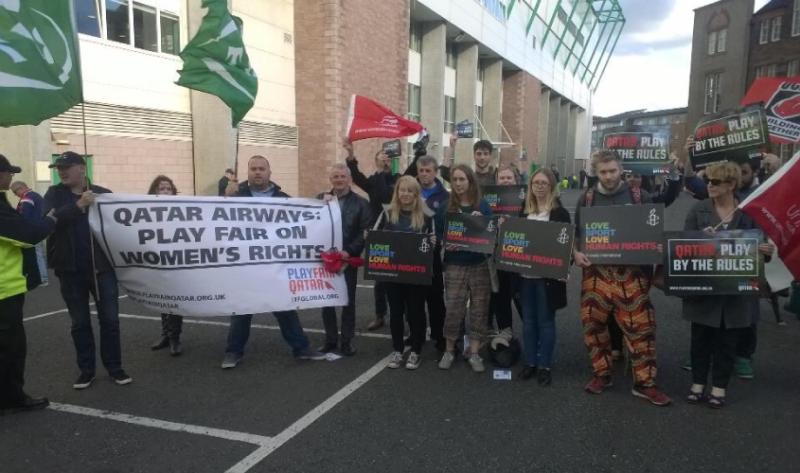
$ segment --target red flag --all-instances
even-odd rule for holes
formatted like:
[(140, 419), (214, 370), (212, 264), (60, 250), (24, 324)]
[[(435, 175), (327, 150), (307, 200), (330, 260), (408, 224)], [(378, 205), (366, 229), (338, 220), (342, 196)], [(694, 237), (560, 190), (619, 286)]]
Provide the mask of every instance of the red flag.
[(785, 144), (800, 143), (800, 76), (790, 77), (766, 77), (758, 78), (752, 85), (742, 100), (742, 105), (748, 105), (758, 103), (763, 103), (767, 118), (770, 135), (772, 141)]
[(382, 104), (362, 96), (352, 95), (347, 127), (347, 137), (352, 141), (378, 137), (387, 138), (397, 138), (409, 136), (418, 133), (424, 129), (421, 124), (407, 119), (396, 114)]
[(800, 281), (800, 195), (795, 187), (800, 180), (800, 153), (796, 153), (793, 158), (738, 205), (741, 210), (755, 220), (761, 228), (777, 245), (779, 255), (786, 266), (796, 279)]

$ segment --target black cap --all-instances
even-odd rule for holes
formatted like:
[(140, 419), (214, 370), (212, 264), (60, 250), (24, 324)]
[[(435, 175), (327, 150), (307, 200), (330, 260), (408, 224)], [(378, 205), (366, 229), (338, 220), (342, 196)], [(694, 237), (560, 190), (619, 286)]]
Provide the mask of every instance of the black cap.
[(85, 165), (86, 163), (83, 157), (77, 153), (71, 151), (67, 151), (59, 155), (56, 159), (48, 168), (64, 167), (68, 167), (74, 165)]
[(21, 167), (13, 166), (4, 155), (0, 154), (0, 172), (21, 173)]

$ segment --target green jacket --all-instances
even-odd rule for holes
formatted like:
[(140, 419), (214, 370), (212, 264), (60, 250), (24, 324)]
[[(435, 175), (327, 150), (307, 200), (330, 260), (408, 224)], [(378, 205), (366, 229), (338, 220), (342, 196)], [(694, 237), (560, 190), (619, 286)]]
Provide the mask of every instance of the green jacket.
[(22, 248), (28, 248), (45, 239), (54, 228), (54, 220), (47, 218), (35, 222), (27, 221), (11, 207), (4, 192), (0, 197), (0, 300), (12, 297), (26, 292), (27, 288), (26, 278), (23, 274), (23, 259)]

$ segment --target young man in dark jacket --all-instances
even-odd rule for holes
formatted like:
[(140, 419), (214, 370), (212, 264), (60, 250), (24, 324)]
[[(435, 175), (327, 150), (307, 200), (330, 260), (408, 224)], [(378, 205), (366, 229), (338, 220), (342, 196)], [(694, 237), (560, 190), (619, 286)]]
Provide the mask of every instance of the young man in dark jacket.
[[(248, 181), (239, 184), (233, 179), (228, 185), (225, 192), (226, 196), (233, 197), (289, 197), (278, 185), (271, 181), (271, 170), (269, 162), (265, 157), (257, 155), (250, 158), (248, 162)], [(301, 360), (325, 360), (325, 355), (311, 349), (309, 341), (305, 334), (296, 310), (272, 312), (278, 323), (283, 337), (292, 349), (294, 357)], [(225, 356), (221, 366), (224, 370), (236, 367), (243, 357), (245, 346), (249, 338), (253, 314), (247, 314), (231, 316)]]
[(112, 192), (107, 189), (90, 184), (86, 174), (86, 164), (83, 157), (76, 153), (68, 151), (59, 156), (50, 167), (57, 169), (61, 183), (50, 187), (45, 195), (46, 211), (53, 209), (58, 220), (54, 234), (48, 240), (48, 262), (59, 278), (61, 292), (71, 318), (71, 332), (76, 352), (80, 375), (73, 385), (75, 389), (89, 388), (95, 377), (95, 341), (92, 328), (88, 296), (93, 295), (96, 304), (100, 329), (100, 348), (102, 363), (116, 384), (125, 385), (133, 381), (122, 368), (117, 278), (111, 265), (97, 242), (91, 235), (87, 214), (96, 194)]
[[(365, 232), (370, 228), (372, 221), (372, 216), (369, 202), (352, 191), (351, 186), (352, 180), (350, 171), (345, 164), (335, 164), (331, 169), (329, 174), (331, 189), (328, 193), (319, 194), (316, 198), (327, 200), (338, 199), (341, 212), (343, 247), (341, 251), (345, 257), (358, 256), (363, 252), (365, 241)], [(357, 268), (348, 265), (344, 272), (348, 293), (348, 304), (342, 310), (341, 340), (338, 331), (335, 307), (326, 307), (321, 310), (326, 334), (326, 343), (319, 351), (326, 352), (332, 352), (338, 349), (343, 356), (351, 356), (356, 353), (352, 341), (355, 335)]]
[[(581, 249), (576, 247), (574, 254), (575, 265), (583, 268), (581, 314), (585, 343), (589, 351), (593, 370), (593, 377), (584, 389), (589, 393), (598, 394), (611, 385), (612, 354), (608, 326), (609, 317), (615, 317), (631, 350), (632, 368), (634, 379), (633, 395), (647, 400), (658, 407), (670, 404), (672, 400), (656, 387), (655, 312), (649, 297), (651, 275), (643, 267), (633, 266), (594, 265)], [(652, 202), (651, 196), (641, 189), (629, 187), (622, 179), (622, 164), (616, 152), (604, 150), (596, 153), (592, 158), (592, 166), (599, 180), (597, 185), (587, 190), (578, 200), (575, 217), (576, 239), (580, 243), (581, 225), (581, 208), (589, 206), (637, 205)]]
[(24, 391), (24, 374), (26, 354), (26, 337), (23, 322), (24, 295), (27, 289), (27, 281), (22, 271), (23, 265), (22, 248), (29, 248), (44, 239), (54, 228), (56, 218), (52, 217), (27, 221), (11, 207), (4, 192), (8, 189), (14, 174), (21, 172), (20, 168), (12, 165), (4, 156), (0, 154), (0, 225), (0, 411), (7, 413), (45, 408), (49, 404), (47, 398), (33, 398)]
[[(353, 144), (345, 137), (342, 144), (347, 153), (346, 163), (351, 175), (353, 183), (368, 194), (372, 218), (371, 226), (382, 211), (384, 204), (390, 203), (396, 181), (399, 176), (392, 174), (391, 160), (382, 150), (377, 152), (375, 156), (375, 173), (368, 178), (359, 170), (358, 162), (353, 152)], [(371, 331), (377, 330), (384, 326), (384, 319), (388, 310), (388, 301), (384, 283), (380, 282), (375, 282), (373, 289), (376, 317), (366, 328)]]

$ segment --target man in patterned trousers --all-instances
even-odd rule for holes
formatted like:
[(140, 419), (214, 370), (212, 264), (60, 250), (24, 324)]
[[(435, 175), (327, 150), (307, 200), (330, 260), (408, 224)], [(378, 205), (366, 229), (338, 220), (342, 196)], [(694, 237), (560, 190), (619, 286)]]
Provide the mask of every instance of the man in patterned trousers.
[[(632, 266), (593, 265), (585, 254), (576, 248), (574, 255), (575, 263), (583, 269), (581, 316), (585, 343), (589, 352), (593, 369), (593, 376), (584, 389), (591, 394), (599, 394), (612, 385), (611, 377), (612, 359), (608, 320), (613, 316), (622, 330), (631, 358), (634, 377), (633, 395), (647, 400), (656, 406), (665, 406), (671, 403), (670, 398), (656, 388), (655, 313), (649, 298), (651, 271), (647, 268)], [(590, 187), (578, 201), (575, 219), (579, 235), (581, 229), (580, 208), (595, 205), (635, 205), (651, 202), (651, 196), (639, 188), (631, 188), (622, 179), (622, 168), (620, 159), (615, 152), (604, 150), (593, 154), (592, 166), (598, 179), (596, 186)]]

